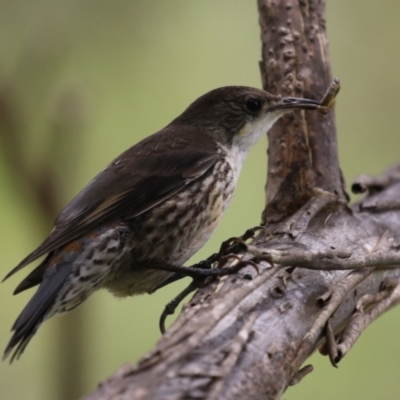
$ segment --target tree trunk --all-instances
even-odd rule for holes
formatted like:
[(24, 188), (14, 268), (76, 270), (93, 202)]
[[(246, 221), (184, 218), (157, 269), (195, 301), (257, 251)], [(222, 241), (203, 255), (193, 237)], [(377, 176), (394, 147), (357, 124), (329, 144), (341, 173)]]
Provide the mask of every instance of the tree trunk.
[[(378, 178), (362, 176), (353, 184), (353, 191), (367, 192), (363, 201), (350, 208), (338, 161), (334, 113), (323, 116), (316, 113), (301, 111), (285, 117), (269, 131), (268, 181), (266, 188), (266, 205), (261, 222), (273, 233), (261, 229), (254, 240), (237, 254), (243, 260), (251, 260), (253, 264), (236, 275), (214, 281), (197, 292), (176, 321), (151, 352), (142, 359), (136, 367), (125, 365), (85, 399), (90, 400), (121, 399), (279, 399), (289, 385), (299, 382), (312, 367), (299, 368), (315, 349), (322, 345), (322, 351), (329, 354), (332, 364), (337, 363), (350, 349), (365, 327), (383, 312), (400, 301), (400, 252), (400, 167), (394, 167)], [(274, 94), (321, 99), (331, 80), (324, 15), (325, 1), (259, 0), (263, 60), (260, 64), (264, 88)], [(259, 273), (254, 269), (254, 263), (258, 265)]]

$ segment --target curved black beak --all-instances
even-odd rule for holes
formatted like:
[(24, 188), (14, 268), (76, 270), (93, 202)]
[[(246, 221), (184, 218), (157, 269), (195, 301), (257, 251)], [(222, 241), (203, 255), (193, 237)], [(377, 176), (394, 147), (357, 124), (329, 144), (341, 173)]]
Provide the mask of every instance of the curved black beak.
[(335, 102), (335, 99), (340, 89), (340, 80), (337, 78), (335, 78), (330, 85), (327, 90), (320, 102), (313, 100), (303, 98), (287, 97), (283, 98), (275, 104), (270, 107), (267, 111), (283, 110), (308, 109), (313, 110), (317, 110), (323, 114), (327, 114), (333, 106)]
[(268, 111), (284, 110), (301, 109), (310, 109), (314, 110), (319, 108), (322, 106), (320, 102), (313, 100), (303, 98), (287, 97), (283, 97), (280, 102), (270, 107)]

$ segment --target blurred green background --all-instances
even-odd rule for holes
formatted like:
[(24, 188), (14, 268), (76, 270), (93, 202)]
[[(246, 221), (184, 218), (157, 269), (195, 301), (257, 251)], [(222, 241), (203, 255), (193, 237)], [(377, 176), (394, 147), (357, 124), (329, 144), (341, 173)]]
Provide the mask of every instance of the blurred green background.
[[(227, 85), (261, 86), (258, 62), (261, 57), (256, 2), (243, 0), (163, 1), (60, 0), (2, 1), (0, 5), (0, 105), (2, 137), (0, 150), (1, 274), (5, 274), (42, 240), (50, 228), (49, 218), (72, 198), (91, 178), (124, 149), (166, 125), (198, 96), (216, 87)], [(336, 109), (341, 165), (348, 183), (359, 173), (378, 173), (400, 158), (399, 66), (400, 60), (400, 1), (390, 0), (381, 3), (370, 0), (332, 0), (328, 2), (327, 23), (333, 74), (341, 78), (342, 86)], [(105, 292), (96, 293), (78, 310), (62, 318), (53, 318), (42, 326), (18, 363), (0, 363), (0, 399), (71, 399), (88, 392), (123, 363), (136, 361), (159, 340), (158, 318), (166, 302), (184, 286), (180, 282), (154, 295), (118, 300)], [(399, 308), (389, 312), (367, 330), (336, 371), (327, 359), (317, 354), (310, 359), (316, 370), (299, 385), (286, 391), (284, 399), (399, 399), (398, 362), (400, 358), (400, 312)], [(212, 239), (191, 261), (197, 261), (216, 251), (220, 242), (258, 223), (264, 202), (266, 140), (261, 140), (245, 164), (234, 201)], [(0, 348), (4, 347), (9, 339), (9, 330), (16, 317), (31, 296), (32, 290), (12, 298), (12, 292), (28, 269), (0, 286)], [(36, 194), (22, 176), (36, 178)], [(68, 359), (77, 356), (80, 365), (70, 369)], [(47, 198), (52, 188), (57, 189), (57, 197)], [(75, 332), (75, 326), (83, 320), (82, 328)]]

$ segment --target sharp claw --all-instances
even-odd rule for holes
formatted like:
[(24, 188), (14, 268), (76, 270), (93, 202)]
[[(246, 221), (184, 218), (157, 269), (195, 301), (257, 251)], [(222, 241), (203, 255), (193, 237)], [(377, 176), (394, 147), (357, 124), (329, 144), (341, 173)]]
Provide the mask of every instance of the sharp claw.
[(234, 254), (229, 254), (229, 255), (222, 257), (219, 262), (217, 267), (218, 269), (223, 268), (223, 267), (230, 259), (234, 259), (240, 262), (242, 261), (240, 257)]
[(269, 235), (269, 236), (273, 237), (273, 233), (267, 228), (263, 226), (256, 226), (245, 231), (243, 235), (239, 237), (232, 237), (223, 242), (218, 253), (213, 254), (208, 260), (212, 260), (212, 262), (220, 261), (223, 257), (230, 252), (234, 253), (241, 249), (235, 248), (235, 244), (242, 246), (247, 251), (247, 245), (245, 241), (253, 237), (257, 231), (262, 231)]
[(222, 246), (226, 249), (224, 250), (228, 250), (228, 249), (232, 244), (236, 242), (240, 243), (243, 242), (242, 238), (240, 237), (232, 237), (230, 238), (224, 242)]
[(198, 288), (199, 288), (199, 280), (193, 280), (190, 284), (171, 301), (165, 306), (164, 310), (161, 315), (159, 321), (159, 327), (162, 334), (164, 334), (166, 330), (165, 327), (165, 323), (166, 319), (169, 315), (173, 315), (176, 309), (181, 302), (187, 296)]
[(166, 305), (160, 317), (159, 323), (159, 327), (162, 334), (164, 334), (166, 330), (165, 327), (165, 323), (166, 319), (169, 315), (173, 315), (175, 311), (181, 300), (178, 294), (178, 296)]
[(165, 328), (165, 323), (166, 319), (169, 314), (166, 312), (166, 308), (165, 308), (160, 317), (159, 324), (159, 328), (161, 332), (161, 334), (165, 334), (166, 329)]
[(247, 230), (241, 237), (242, 241), (243, 239), (244, 241), (253, 237), (257, 231), (262, 231), (266, 233), (271, 237), (273, 237), (273, 233), (267, 228), (263, 226), (257, 226)]
[(257, 264), (254, 262), (250, 260), (246, 261), (242, 261), (246, 264), (247, 267), (247, 265), (252, 266), (256, 271), (258, 276), (260, 273), (260, 272)]
[(245, 250), (247, 248), (247, 244), (245, 243), (245, 239), (244, 241), (241, 237), (233, 237), (229, 239), (229, 242), (232, 244), (236, 243), (242, 246), (244, 246)]
[[(244, 261), (239, 257), (235, 255), (232, 254), (227, 256), (223, 258), (224, 264), (228, 261), (228, 259), (232, 258), (238, 261), (238, 263), (232, 266), (225, 269), (225, 271), (227, 271), (226, 275), (234, 274), (235, 273), (248, 266), (249, 266), (253, 267), (256, 271), (258, 275), (260, 273), (259, 269), (256, 263), (250, 260), (246, 261)], [(223, 268), (219, 265), (217, 269), (221, 269)]]

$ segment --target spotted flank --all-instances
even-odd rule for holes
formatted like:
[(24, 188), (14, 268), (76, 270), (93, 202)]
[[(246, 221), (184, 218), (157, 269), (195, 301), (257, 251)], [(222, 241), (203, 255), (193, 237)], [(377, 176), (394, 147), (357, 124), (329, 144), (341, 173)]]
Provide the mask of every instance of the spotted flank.
[[(45, 272), (41, 283), (37, 291), (23, 310), (12, 327), (13, 335), (4, 352), (3, 361), (14, 351), (9, 362), (18, 359), (43, 321), (55, 315), (60, 315), (70, 311), (79, 305), (95, 290), (99, 287), (109, 273), (114, 264), (120, 259), (116, 254), (120, 253), (124, 242), (122, 232), (114, 227), (103, 227), (65, 246), (46, 259)], [(43, 269), (43, 263), (37, 267)]]

